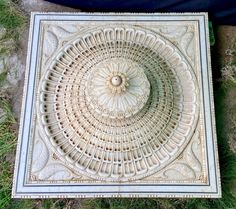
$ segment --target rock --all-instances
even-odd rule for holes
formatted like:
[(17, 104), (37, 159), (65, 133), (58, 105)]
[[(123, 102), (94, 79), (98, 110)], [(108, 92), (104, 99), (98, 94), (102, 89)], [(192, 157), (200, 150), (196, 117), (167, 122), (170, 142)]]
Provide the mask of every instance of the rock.
[(18, 86), (15, 90), (12, 95), (12, 108), (14, 115), (14, 117), (18, 119), (18, 120), (20, 119), (21, 111), (21, 107), (23, 94), (24, 80), (24, 76), (21, 77), (23, 78), (19, 81)]
[(22, 74), (23, 74), (25, 70), (25, 66), (22, 64), (21, 60), (19, 60), (18, 56), (15, 54), (7, 59), (6, 63), (8, 71), (7, 77), (7, 81), (12, 85), (16, 86), (18, 83), (18, 81), (22, 79)]
[(0, 40), (4, 37), (6, 33), (6, 29), (2, 27), (0, 27)]
[(0, 90), (0, 101), (5, 101), (9, 102), (11, 98), (11, 93), (9, 92), (11, 92), (10, 88), (6, 87), (1, 87)]
[(1, 108), (0, 109), (0, 123), (1, 123), (5, 120), (6, 116), (6, 115), (5, 111)]
[(5, 58), (4, 57), (0, 57), (0, 74), (4, 73), (6, 71), (5, 64)]
[(76, 12), (80, 11), (80, 10), (64, 6), (56, 4), (41, 0), (22, 0), (22, 6), (27, 13), (33, 12), (33, 11), (50, 12), (50, 11), (55, 12)]

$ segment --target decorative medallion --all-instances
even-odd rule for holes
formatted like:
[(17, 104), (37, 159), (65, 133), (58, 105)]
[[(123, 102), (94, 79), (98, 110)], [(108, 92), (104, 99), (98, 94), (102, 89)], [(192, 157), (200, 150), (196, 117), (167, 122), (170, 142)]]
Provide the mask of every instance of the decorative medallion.
[[(31, 32), (34, 37), (31, 41), (32, 49), (28, 61), (29, 69), (35, 67), (33, 72), (28, 71), (27, 78), (32, 84), (26, 83), (26, 98), (25, 103), (31, 99), (32, 105), (27, 117), (22, 115), (20, 138), (29, 142), (25, 147), (28, 151), (24, 158), (21, 157), (22, 145), (19, 145), (17, 158), (22, 164), (16, 167), (16, 179), (25, 174), (23, 179), (14, 183), (14, 188), (21, 183), (32, 185), (32, 191), (38, 191), (37, 186), (43, 184), (39, 193), (16, 192), (12, 190), (15, 197), (39, 197), (44, 194), (48, 197), (58, 197), (62, 191), (63, 197), (89, 197), (99, 195), (125, 197), (135, 195), (142, 197), (166, 197), (170, 195), (182, 197), (194, 196), (199, 197), (219, 197), (220, 193), (217, 155), (214, 123), (209, 125), (209, 119), (214, 120), (209, 111), (209, 99), (212, 106), (212, 89), (206, 89), (206, 83), (211, 88), (211, 78), (206, 75), (208, 42), (199, 46), (199, 42), (205, 35), (207, 28), (201, 28), (198, 24), (205, 25), (205, 14), (193, 15), (170, 14), (166, 16), (157, 14), (148, 15), (119, 15), (111, 14), (107, 15), (67, 14), (37, 14), (32, 15)], [(34, 45), (35, 33), (39, 36), (38, 43)], [(93, 191), (86, 187), (86, 183), (93, 186)], [(51, 191), (55, 193), (49, 193), (49, 186), (55, 186)], [(188, 17), (189, 21), (181, 21), (184, 16)], [(215, 173), (218, 177), (214, 179), (210, 177)], [(213, 163), (215, 168), (209, 167), (209, 163)], [(28, 136), (25, 127), (31, 132)], [(200, 185), (205, 186), (206, 190), (202, 190)], [(66, 23), (61, 22), (65, 17)], [(26, 170), (22, 171), (25, 164)], [(35, 22), (43, 19), (43, 22)], [(69, 189), (73, 184), (73, 190)], [(65, 190), (61, 190), (62, 185)]]

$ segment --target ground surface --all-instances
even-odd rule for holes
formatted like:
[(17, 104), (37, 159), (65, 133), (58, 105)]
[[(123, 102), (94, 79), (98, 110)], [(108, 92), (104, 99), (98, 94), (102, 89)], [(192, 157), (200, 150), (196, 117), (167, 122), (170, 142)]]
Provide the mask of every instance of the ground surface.
[[(0, 173), (2, 180), (0, 178), (0, 208), (23, 208), (27, 209), (33, 208), (37, 209), (50, 208), (96, 208), (100, 209), (111, 208), (118, 209), (135, 208), (135, 209), (147, 207), (151, 209), (156, 208), (210, 208), (213, 203), (203, 202), (195, 204), (194, 201), (187, 203), (181, 200), (173, 200), (169, 202), (168, 200), (126, 200), (111, 200), (87, 201), (65, 199), (59, 200), (11, 201), (9, 195), (10, 182), (6, 187), (7, 191), (3, 193), (4, 184), (11, 181), (12, 170), (14, 162), (14, 147), (16, 143), (16, 137), (18, 128), (17, 126), (20, 116), (24, 77), (25, 66), (27, 51), (29, 20), (30, 12), (34, 11), (47, 12), (51, 11), (64, 12), (78, 12), (78, 10), (53, 4), (39, 0), (23, 0), (17, 3), (26, 15), (26, 25), (22, 31), (20, 31), (19, 44), (16, 50), (6, 54), (0, 54), (0, 101), (8, 101), (10, 106), (2, 105), (0, 109), (0, 159), (4, 160), (0, 162), (7, 162), (6, 166), (1, 165), (3, 169), (0, 168)], [(214, 84), (216, 114), (218, 126), (218, 136), (229, 143), (231, 150), (236, 154), (236, 26), (213, 26), (216, 41), (214, 46), (212, 46), (212, 65)], [(222, 165), (226, 171), (231, 162), (225, 162), (224, 159), (226, 155), (223, 149), (221, 159)], [(226, 176), (226, 180), (222, 179), (228, 184), (233, 185), (232, 188), (236, 195), (236, 183), (229, 181), (230, 177)], [(217, 203), (217, 208), (229, 208), (230, 204), (225, 206), (223, 203)], [(0, 26), (0, 46), (1, 44), (1, 38), (5, 32)], [(8, 143), (10, 139), (12, 142), (7, 150), (3, 142)], [(13, 40), (9, 39), (7, 45), (14, 44)], [(12, 106), (13, 115), (9, 112)], [(12, 153), (6, 153), (9, 148)], [(236, 200), (228, 198), (231, 202)], [(236, 175), (232, 172), (231, 177)], [(234, 208), (235, 205), (230, 208)]]
[[(26, 14), (29, 22), (30, 13), (38, 11), (39, 12), (79, 12), (80, 10), (67, 7), (58, 5), (48, 2), (40, 0), (22, 0), (19, 4), (22, 9)], [(18, 81), (19, 79), (19, 84), (16, 86), (20, 87), (14, 93), (12, 104), (13, 104), (13, 110), (16, 117), (19, 118), (21, 109), (20, 106), (22, 98), (23, 87), (24, 83), (24, 74), (22, 73), (17, 79)], [(26, 63), (27, 49), (28, 38), (29, 30), (29, 25), (21, 35), (20, 45), (16, 55), (19, 57), (20, 62), (22, 65), (23, 73), (24, 71)]]

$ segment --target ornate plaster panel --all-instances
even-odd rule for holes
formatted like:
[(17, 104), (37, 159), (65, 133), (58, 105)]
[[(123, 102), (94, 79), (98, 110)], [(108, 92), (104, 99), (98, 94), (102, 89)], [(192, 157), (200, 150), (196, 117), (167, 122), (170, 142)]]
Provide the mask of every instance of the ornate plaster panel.
[(31, 26), (25, 88), (13, 186), (13, 197), (29, 198), (50, 197), (221, 197), (221, 192), (216, 141), (208, 35), (207, 18), (206, 13), (181, 14), (104, 14), (67, 13), (33, 13), (31, 17)]

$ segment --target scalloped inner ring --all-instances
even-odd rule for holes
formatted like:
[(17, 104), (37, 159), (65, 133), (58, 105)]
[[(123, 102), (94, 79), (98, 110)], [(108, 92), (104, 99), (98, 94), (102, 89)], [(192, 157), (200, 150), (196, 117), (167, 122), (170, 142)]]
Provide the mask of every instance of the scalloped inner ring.
[[(150, 175), (158, 171), (175, 159), (184, 148), (192, 136), (192, 131), (196, 125), (198, 118), (198, 104), (197, 85), (192, 70), (179, 52), (165, 42), (158, 35), (145, 33), (139, 30), (119, 29), (110, 28), (109, 30), (101, 30), (78, 39), (71, 42), (61, 50), (55, 61), (42, 79), (39, 104), (39, 115), (41, 124), (53, 150), (74, 170), (95, 179), (113, 181), (129, 181), (139, 179)], [(101, 116), (87, 102), (83, 82), (92, 67), (98, 63), (113, 58), (122, 58), (138, 63), (144, 70), (150, 84), (150, 94), (147, 102), (143, 109), (133, 116), (119, 120)]]

